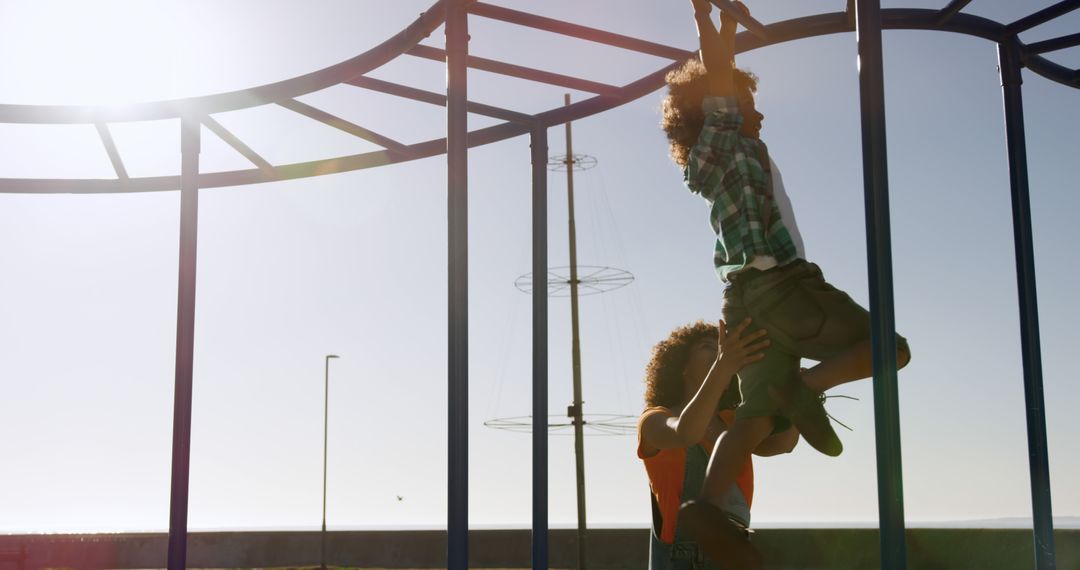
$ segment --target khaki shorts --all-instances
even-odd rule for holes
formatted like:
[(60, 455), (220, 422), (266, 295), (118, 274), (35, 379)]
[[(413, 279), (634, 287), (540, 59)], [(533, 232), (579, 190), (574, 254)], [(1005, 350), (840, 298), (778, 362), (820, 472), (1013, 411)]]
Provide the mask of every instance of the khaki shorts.
[[(769, 387), (780, 387), (789, 382), (800, 382), (800, 363), (802, 358), (823, 361), (870, 337), (870, 314), (846, 294), (826, 282), (819, 267), (800, 259), (789, 264), (764, 271), (748, 269), (733, 276), (731, 285), (725, 290), (722, 313), (725, 321), (733, 327), (748, 317), (752, 319), (751, 330), (765, 328), (772, 343), (764, 350), (765, 358), (742, 369), (738, 375), (741, 401), (735, 416), (745, 418), (775, 415), (777, 406), (769, 392)], [(897, 345), (908, 352), (907, 340), (897, 334)], [(777, 431), (785, 430), (788, 424), (785, 420), (777, 425)]]

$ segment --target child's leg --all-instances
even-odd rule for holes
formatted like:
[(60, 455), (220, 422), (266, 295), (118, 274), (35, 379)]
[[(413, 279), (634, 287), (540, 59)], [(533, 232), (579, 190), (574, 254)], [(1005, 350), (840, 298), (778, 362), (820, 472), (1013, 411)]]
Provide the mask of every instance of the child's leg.
[[(804, 372), (802, 378), (804, 385), (815, 393), (820, 393), (842, 384), (871, 376), (873, 371), (870, 331), (871, 322), (870, 313), (845, 293), (826, 282), (816, 264), (801, 262), (790, 267), (788, 281), (794, 285), (789, 288), (778, 287), (782, 301), (763, 293), (749, 312), (757, 326), (767, 328), (773, 345), (784, 345), (792, 353), (819, 361), (818, 365)], [(911, 358), (906, 339), (897, 334), (897, 368), (903, 368)], [(768, 309), (763, 313), (753, 310), (759, 307)]]
[(683, 504), (679, 512), (678, 527), (694, 540), (707, 557), (723, 569), (756, 570), (762, 567), (761, 555), (750, 543), (745, 532), (734, 524), (723, 510), (727, 494), (736, 483), (738, 476), (754, 448), (773, 431), (772, 417), (762, 416), (737, 420), (731, 428), (719, 438), (715, 445), (707, 469), (700, 499)]
[[(811, 390), (820, 393), (845, 383), (870, 377), (873, 373), (871, 340), (869, 338), (859, 342), (840, 353), (821, 362), (817, 365), (805, 371), (802, 376), (804, 382)], [(897, 349), (897, 357), (898, 369), (902, 369), (910, 359), (910, 353), (905, 343), (901, 342)]]
[(735, 422), (733, 426), (719, 438), (714, 447), (706, 472), (706, 476), (702, 491), (701, 498), (717, 507), (722, 507), (727, 493), (734, 484), (754, 449), (772, 432), (774, 425), (772, 417), (765, 416), (741, 419)]
[[(820, 452), (832, 456), (841, 455), (843, 447), (832, 426), (817, 394), (807, 388), (800, 377), (799, 368), (800, 358), (787, 350), (783, 343), (775, 342), (761, 351), (766, 358), (746, 366), (739, 372), (740, 385), (744, 400), (736, 415), (739, 421), (747, 418), (781, 416), (795, 425), (805, 442)], [(786, 429), (786, 425), (773, 426), (781, 430)]]
[(772, 417), (763, 416), (737, 420), (731, 428), (719, 438), (715, 445), (707, 468), (700, 499), (683, 504), (679, 511), (678, 527), (694, 541), (705, 555), (720, 568), (727, 570), (756, 570), (762, 567), (762, 557), (749, 541), (745, 531), (734, 524), (723, 510), (727, 494), (735, 484), (739, 473), (753, 450), (773, 429)]

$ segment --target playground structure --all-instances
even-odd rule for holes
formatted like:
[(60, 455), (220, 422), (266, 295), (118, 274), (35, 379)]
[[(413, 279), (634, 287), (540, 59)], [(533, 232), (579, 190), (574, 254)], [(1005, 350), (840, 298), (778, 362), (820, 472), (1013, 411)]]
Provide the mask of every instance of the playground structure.
[[(99, 107), (0, 105), (0, 123), (94, 124), (115, 171), (116, 179), (0, 179), (0, 193), (108, 193), (180, 190), (181, 208), (174, 422), (168, 560), (169, 570), (186, 568), (198, 205), (199, 189), (262, 183), (362, 169), (447, 154), (449, 359), (448, 366), (448, 517), (447, 568), (457, 570), (468, 568), (468, 330), (467, 149), (527, 134), (531, 138), (534, 290), (547, 289), (538, 276), (547, 275), (547, 129), (608, 110), (661, 88), (665, 74), (694, 52), (471, 0), (439, 0), (408, 27), (373, 49), (341, 63), (300, 77), (240, 91), (157, 103)], [(881, 9), (879, 0), (851, 0), (845, 11), (805, 17), (766, 25), (733, 11), (748, 31), (738, 34), (737, 52), (804, 38), (855, 31), (858, 38), (864, 181), (874, 356), (874, 389), (882, 568), (906, 568), (906, 552), (895, 362), (891, 255), (881, 38), (883, 29), (950, 31), (983, 38), (998, 44), (1013, 212), (1033, 512), (1035, 568), (1055, 567), (1052, 517), (1021, 85), (1022, 67), (1067, 87), (1080, 88), (1080, 72), (1055, 63), (1042, 54), (1080, 45), (1080, 33), (1025, 45), (1017, 35), (1080, 8), (1080, 0), (1064, 0), (1006, 25), (961, 11), (972, 0), (952, 0), (941, 9)], [(468, 17), (486, 18), (665, 58), (672, 62), (624, 86), (613, 86), (468, 55)], [(213, 114), (272, 103), (381, 146), (384, 150), (296, 164), (273, 165), (213, 119)], [(447, 137), (408, 145), (300, 102), (294, 98), (342, 83), (447, 108)], [(548, 568), (547, 470), (548, 363), (547, 295), (533, 295), (533, 395), (532, 568)], [(109, 123), (180, 119), (181, 172), (178, 176), (130, 177), (109, 131)], [(595, 97), (532, 115), (467, 100), (467, 68), (594, 93)], [(447, 62), (447, 89), (445, 95), (365, 77), (367, 73), (403, 54)], [(199, 174), (200, 127), (205, 126), (255, 165), (247, 170)], [(502, 124), (467, 132), (467, 112), (502, 120)], [(445, 28), (445, 50), (419, 44), (442, 24)], [(712, 0), (722, 9), (731, 7), (729, 0)]]

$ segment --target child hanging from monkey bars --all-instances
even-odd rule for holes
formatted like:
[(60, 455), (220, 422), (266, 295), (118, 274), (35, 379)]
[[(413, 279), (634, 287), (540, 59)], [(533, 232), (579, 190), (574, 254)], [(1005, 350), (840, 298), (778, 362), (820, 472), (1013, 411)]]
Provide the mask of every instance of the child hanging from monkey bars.
[[(771, 434), (783, 432), (792, 424), (811, 446), (830, 457), (839, 455), (843, 448), (822, 405), (822, 394), (829, 388), (873, 375), (869, 313), (846, 294), (826, 282), (818, 265), (807, 262), (792, 210), (776, 168), (759, 136), (764, 116), (755, 108), (757, 77), (735, 66), (734, 45), (737, 22), (733, 15), (721, 12), (719, 32), (712, 21), (710, 0), (691, 0), (699, 37), (700, 55), (667, 75), (668, 93), (664, 100), (662, 126), (669, 140), (672, 158), (683, 170), (685, 185), (709, 204), (711, 225), (715, 233), (714, 266), (724, 286), (722, 314), (726, 323), (740, 323), (749, 317), (756, 328), (767, 329), (771, 343), (762, 352), (765, 358), (744, 367), (738, 374), (741, 401), (736, 410), (734, 422), (713, 448), (700, 498), (683, 504), (679, 516), (680, 525), (716, 563), (730, 555), (729, 548), (752, 548), (746, 540), (730, 540), (741, 533), (722, 509), (725, 497), (752, 451)], [(911, 359), (906, 339), (897, 334), (897, 363), (902, 368)], [(801, 358), (818, 361), (817, 365), (801, 372)], [(745, 5), (737, 1), (733, 8), (750, 15)]]

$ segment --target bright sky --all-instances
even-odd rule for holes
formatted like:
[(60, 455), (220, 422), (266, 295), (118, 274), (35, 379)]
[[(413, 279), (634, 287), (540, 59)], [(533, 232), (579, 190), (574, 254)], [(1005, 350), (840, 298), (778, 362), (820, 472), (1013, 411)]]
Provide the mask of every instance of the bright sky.
[[(343, 356), (331, 364), (329, 522), (331, 528), (446, 525), (446, 336), (445, 157), (377, 169), (259, 186), (208, 190), (201, 193), (190, 518), (190, 528), (317, 528), (321, 506), (324, 353)], [(162, 530), (168, 525), (179, 205), (177, 192), (125, 195), (0, 195), (0, 528), (0, 532)], [(887, 32), (886, 77), (897, 323), (912, 345), (914, 361), (901, 375), (901, 415), (906, 512), (909, 522), (1031, 516), (1009, 192), (995, 45), (984, 40), (939, 32)], [(324, 2), (23, 2), (6, 4), (0, 30), (0, 99), (4, 103), (92, 103), (154, 100), (234, 90), (296, 76), (347, 59), (394, 34), (430, 5), (430, 0)], [(642, 408), (642, 373), (651, 345), (688, 320), (719, 318), (720, 285), (711, 268), (712, 239), (704, 203), (684, 190), (658, 131), (660, 92), (574, 125), (574, 150), (598, 157), (598, 167), (577, 176), (579, 262), (629, 269), (637, 280), (625, 289), (581, 300), (585, 412), (635, 414)], [(530, 413), (530, 297), (513, 288), (514, 279), (529, 271), (529, 151), (526, 137), (472, 150), (470, 161), (470, 524), (528, 526), (530, 519), (530, 438), (482, 427), (487, 419)], [(832, 282), (867, 303), (855, 37), (845, 34), (765, 48), (739, 58), (762, 78), (758, 106), (766, 115), (763, 135), (782, 170), (809, 252)], [(1025, 72), (1024, 91), (1055, 515), (1080, 516), (1080, 465), (1074, 417), (1080, 401), (1073, 350), (1080, 343), (1075, 213), (1080, 207), (1075, 162), (1080, 150), (1080, 92)], [(802, 444), (789, 456), (758, 461), (754, 519), (759, 523), (875, 521), (877, 505), (871, 388), (868, 382), (843, 390), (861, 401), (839, 401), (831, 411), (854, 428), (839, 459), (825, 458)], [(610, 83), (626, 83), (664, 65), (662, 60), (472, 18), (472, 53)], [(0, 177), (113, 177), (92, 127), (0, 125)], [(647, 525), (647, 482), (631, 436), (587, 439), (587, 491), (590, 525)], [(497, 1), (501, 4), (689, 49), (696, 43), (687, 2)], [(215, 117), (275, 165), (352, 154), (372, 146), (279, 108), (258, 108)], [(444, 110), (339, 86), (301, 99), (406, 143), (443, 136)], [(129, 172), (135, 177), (179, 172), (178, 125), (168, 121), (112, 126)], [(529, 113), (561, 105), (563, 90), (472, 71), (469, 98)], [(554, 298), (550, 305), (550, 411), (560, 413), (571, 400), (569, 304)], [(572, 437), (550, 439), (550, 514), (555, 526), (575, 523)], [(404, 56), (372, 75), (432, 90), (444, 86), (441, 65)], [(843, 9), (843, 0), (750, 2), (764, 22)], [(567, 264), (565, 183), (551, 175), (551, 265)], [(1051, 2), (979, 0), (966, 10), (1006, 23)], [(244, 159), (210, 135), (201, 153), (203, 172), (250, 167)], [(1022, 35), (1031, 42), (1076, 32), (1080, 12)], [(885, 6), (940, 8), (946, 0), (894, 0)], [(1080, 47), (1053, 55), (1057, 62), (1080, 68)], [(552, 155), (563, 152), (562, 128), (550, 130)], [(441, 46), (441, 29), (423, 43)], [(492, 121), (471, 116), (474, 129)]]

